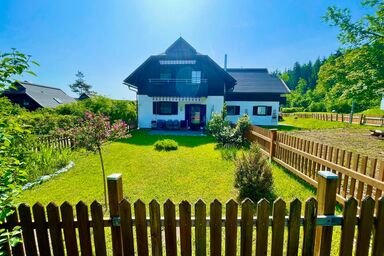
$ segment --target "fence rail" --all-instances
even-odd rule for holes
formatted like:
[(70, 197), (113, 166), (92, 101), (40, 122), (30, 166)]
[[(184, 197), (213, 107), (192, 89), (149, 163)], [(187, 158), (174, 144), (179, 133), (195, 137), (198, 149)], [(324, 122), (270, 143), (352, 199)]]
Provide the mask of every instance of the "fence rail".
[[(360, 214), (357, 215), (357, 199), (351, 198), (346, 201), (343, 216), (334, 216), (338, 176), (328, 171), (320, 171), (318, 177), (318, 181), (324, 193), (318, 193), (318, 199), (310, 198), (304, 204), (296, 198), (289, 205), (280, 198), (271, 204), (265, 198), (255, 204), (247, 198), (240, 204), (230, 199), (225, 205), (225, 213), (222, 204), (217, 199), (208, 205), (200, 199), (193, 205), (194, 213), (192, 215), (192, 205), (186, 200), (177, 205), (169, 199), (161, 206), (155, 199), (147, 205), (139, 200), (132, 205), (128, 200), (123, 198), (122, 176), (115, 174), (108, 177), (109, 217), (105, 218), (102, 205), (95, 200), (90, 206), (90, 212), (88, 205), (81, 201), (74, 207), (67, 202), (59, 206), (52, 202), (45, 207), (38, 202), (31, 207), (22, 203), (0, 228), (12, 229), (15, 225), (21, 226), (23, 243), (7, 248), (9, 255), (93, 255), (106, 255), (110, 249), (114, 255), (134, 255), (145, 256), (152, 255), (161, 256), (164, 250), (167, 256), (177, 255), (178, 250), (183, 255), (221, 255), (232, 256), (236, 255), (251, 256), (256, 250), (256, 255), (266, 255), (269, 251), (273, 255), (282, 255), (285, 250), (287, 255), (298, 255), (300, 250), (302, 255), (329, 255), (332, 247), (338, 247), (341, 255), (351, 255), (353, 250), (359, 255), (384, 255), (384, 197), (377, 202), (377, 213), (374, 215), (375, 201), (370, 197), (366, 197), (362, 202)], [(332, 240), (333, 226), (342, 226), (340, 244)], [(106, 235), (106, 227), (111, 229), (111, 240)], [(287, 205), (290, 211), (289, 216), (285, 215)], [(180, 213), (176, 218), (176, 207)], [(304, 216), (300, 215), (304, 207)], [(357, 237), (354, 232), (357, 227)], [(207, 215), (207, 206), (210, 211)]]
[(321, 170), (328, 170), (338, 175), (339, 179), (337, 187), (337, 199), (339, 203), (343, 204), (346, 198), (351, 196), (356, 198), (360, 207), (365, 196), (371, 196), (377, 201), (383, 193), (384, 189), (384, 160), (373, 158), (341, 149), (328, 145), (300, 138), (284, 133), (278, 133), (274, 130), (270, 130), (259, 127), (252, 126), (246, 134), (248, 139), (259, 144), (265, 154), (267, 154), (271, 159), (291, 172), (315, 187), (318, 187), (317, 180), (317, 173)]
[[(312, 118), (325, 121), (331, 121), (344, 122), (349, 123), (351, 118), (351, 114), (327, 113), (283, 113), (283, 116), (296, 116), (300, 118)], [(384, 126), (384, 117), (370, 117), (362, 114), (358, 115), (354, 114), (356, 115), (352, 115), (352, 123), (355, 124), (367, 125), (378, 126)]]

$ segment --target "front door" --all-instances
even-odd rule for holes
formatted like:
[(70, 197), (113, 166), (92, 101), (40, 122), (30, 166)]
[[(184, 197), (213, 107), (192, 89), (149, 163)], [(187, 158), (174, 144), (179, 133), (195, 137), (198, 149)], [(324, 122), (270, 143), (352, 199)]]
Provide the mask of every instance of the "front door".
[(193, 130), (198, 130), (205, 125), (205, 110), (206, 106), (205, 105), (197, 104), (187, 104), (186, 107), (186, 121), (189, 128)]

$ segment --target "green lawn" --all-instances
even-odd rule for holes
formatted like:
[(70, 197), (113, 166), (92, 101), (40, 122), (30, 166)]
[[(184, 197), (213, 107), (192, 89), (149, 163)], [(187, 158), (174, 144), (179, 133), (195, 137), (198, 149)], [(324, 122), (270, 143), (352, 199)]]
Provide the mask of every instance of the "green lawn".
[(326, 121), (310, 118), (298, 118), (291, 116), (287, 117), (284, 117), (284, 121), (280, 122), (279, 123), (278, 129), (283, 131), (300, 130), (311, 130), (326, 129), (345, 128), (368, 129), (372, 129), (372, 126), (367, 126), (363, 125), (353, 124), (338, 122)]
[[(217, 198), (223, 202), (237, 197), (237, 191), (233, 188), (234, 174), (234, 165), (232, 161), (223, 160), (219, 150), (215, 149), (215, 143), (212, 137), (153, 136), (144, 131), (137, 131), (132, 133), (132, 138), (106, 145), (103, 149), (105, 166), (107, 174), (116, 173), (122, 173), (124, 193), (132, 202), (140, 198), (147, 203), (154, 198), (163, 203), (167, 198), (173, 199), (176, 204), (182, 200), (188, 200), (195, 203), (200, 197), (208, 203)], [(103, 202), (103, 191), (102, 178), (99, 159), (97, 155), (93, 154), (76, 153), (75, 162), (75, 167), (68, 172), (22, 193), (18, 201), (33, 204), (38, 201), (45, 205), (52, 201), (60, 204), (65, 201), (75, 203), (81, 200), (90, 203), (95, 199)], [(276, 194), (288, 202), (296, 197), (302, 200), (314, 195), (313, 190), (304, 183), (297, 181), (295, 177), (287, 173), (280, 168), (273, 166)], [(160, 152), (153, 150), (153, 143), (160, 138), (172, 138), (178, 142), (180, 148), (176, 151)]]

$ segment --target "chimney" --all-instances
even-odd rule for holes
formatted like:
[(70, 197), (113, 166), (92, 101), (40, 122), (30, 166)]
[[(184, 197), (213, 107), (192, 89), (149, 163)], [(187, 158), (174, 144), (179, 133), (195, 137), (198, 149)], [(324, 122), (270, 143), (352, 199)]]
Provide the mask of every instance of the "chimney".
[(227, 54), (225, 54), (224, 59), (224, 69), (226, 72), (227, 68)]

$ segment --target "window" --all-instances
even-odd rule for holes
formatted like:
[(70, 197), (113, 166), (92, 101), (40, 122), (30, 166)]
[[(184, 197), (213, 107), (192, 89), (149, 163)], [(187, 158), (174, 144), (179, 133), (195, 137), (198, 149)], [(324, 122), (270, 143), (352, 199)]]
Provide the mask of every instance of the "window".
[(240, 106), (233, 106), (229, 105), (229, 107), (228, 105), (226, 109), (227, 111), (227, 115), (239, 115), (240, 113)]
[(62, 100), (58, 98), (54, 97), (53, 98), (57, 103), (62, 104), (63, 104)]
[(153, 102), (153, 114), (164, 115), (177, 115), (178, 113), (178, 103), (176, 102)]
[(253, 115), (260, 116), (270, 116), (272, 113), (272, 107), (270, 106), (254, 106), (253, 109)]
[(185, 64), (183, 65), (188, 64), (196, 64), (196, 60), (161, 60), (159, 61), (160, 65), (178, 65)]
[(23, 106), (29, 106), (30, 104), (30, 103), (28, 99), (23, 99)]
[(199, 84), (201, 83), (201, 71), (192, 71), (192, 83)]

